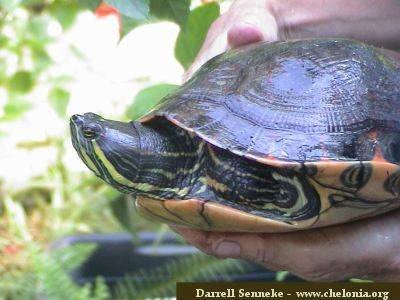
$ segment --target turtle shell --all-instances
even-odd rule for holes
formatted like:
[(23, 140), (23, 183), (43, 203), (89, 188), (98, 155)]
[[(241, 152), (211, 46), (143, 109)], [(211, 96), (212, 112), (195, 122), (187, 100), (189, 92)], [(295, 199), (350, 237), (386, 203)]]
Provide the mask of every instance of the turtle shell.
[(204, 199), (170, 200), (161, 201), (138, 198), (138, 207), (143, 213), (163, 221), (209, 230), (276, 232), (331, 225), (382, 213), (399, 206), (400, 172), (400, 60), (396, 53), (376, 48), (357, 41), (345, 39), (312, 39), (283, 42), (256, 44), (224, 53), (210, 60), (186, 83), (174, 93), (166, 97), (158, 107), (140, 121), (144, 123), (151, 122), (157, 117), (165, 118), (174, 124), (197, 135), (212, 146), (256, 162), (260, 165), (277, 168), (295, 173), (290, 180), (301, 177), (303, 184), (302, 189), (313, 189), (317, 194), (314, 200), (313, 213), (306, 217), (281, 220), (275, 220), (256, 215), (250, 210), (208, 202)]

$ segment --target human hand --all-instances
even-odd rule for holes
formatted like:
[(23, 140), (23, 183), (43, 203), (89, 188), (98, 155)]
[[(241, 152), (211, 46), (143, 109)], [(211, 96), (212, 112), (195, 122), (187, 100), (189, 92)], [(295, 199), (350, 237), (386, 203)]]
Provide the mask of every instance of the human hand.
[(209, 232), (180, 227), (173, 227), (172, 229), (183, 236), (187, 241), (206, 253), (221, 258), (231, 258), (242, 259), (260, 263), (270, 270), (287, 270), (298, 276), (311, 281), (339, 281), (355, 277), (380, 281), (400, 281), (400, 219), (400, 211), (396, 211), (381, 216), (352, 223), (342, 225), (288, 233), (237, 233)]

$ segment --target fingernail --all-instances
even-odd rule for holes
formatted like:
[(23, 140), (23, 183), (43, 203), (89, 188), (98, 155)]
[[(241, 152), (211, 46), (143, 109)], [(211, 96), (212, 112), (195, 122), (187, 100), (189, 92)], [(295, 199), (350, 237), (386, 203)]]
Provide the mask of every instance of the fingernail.
[(218, 256), (225, 257), (235, 257), (239, 256), (241, 252), (241, 248), (239, 244), (235, 242), (229, 241), (223, 241), (216, 245), (216, 247), (214, 250), (214, 251)]

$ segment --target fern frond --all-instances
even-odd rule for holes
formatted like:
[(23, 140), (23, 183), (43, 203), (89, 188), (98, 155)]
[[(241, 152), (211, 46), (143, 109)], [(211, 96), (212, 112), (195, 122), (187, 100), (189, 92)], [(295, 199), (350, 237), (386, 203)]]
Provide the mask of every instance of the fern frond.
[(80, 299), (79, 294), (77, 290), (77, 286), (73, 283), (67, 274), (63, 269), (60, 263), (59, 263), (50, 255), (37, 251), (33, 251), (33, 255), (35, 272), (37, 276), (40, 283), (39, 289), (39, 293), (44, 295), (48, 298), (53, 300), (72, 299)]
[(101, 277), (97, 277), (95, 282), (94, 284), (94, 288), (93, 293), (92, 300), (104, 300), (111, 299), (111, 296), (108, 287), (105, 282), (105, 280)]
[(95, 248), (94, 244), (78, 245), (79, 244), (60, 249), (54, 253), (49, 253), (45, 252), (37, 245), (33, 243), (28, 248), (30, 259), (32, 263), (30, 270), (19, 271), (15, 271), (4, 274), (0, 280), (0, 300), (4, 299), (19, 300), (34, 300), (38, 299), (59, 300), (71, 299), (78, 300), (106, 300), (111, 298), (108, 288), (102, 278), (97, 278), (95, 284), (91, 285), (79, 286), (74, 283), (68, 274), (70, 269), (82, 263)]
[(2, 276), (0, 286), (0, 299), (14, 299), (35, 300), (35, 293), (37, 285), (37, 279), (35, 275), (30, 273), (12, 272), (13, 273)]
[(94, 243), (79, 243), (77, 244), (71, 245), (67, 247), (63, 247), (52, 251), (52, 255), (55, 259), (62, 267), (65, 271), (69, 271), (82, 265), (98, 246)]
[(141, 270), (134, 274), (125, 278), (123, 282), (117, 286), (116, 291), (118, 298), (123, 299), (140, 299), (152, 297), (166, 297), (174, 295), (176, 282), (189, 281), (212, 281), (218, 279), (229, 280), (230, 274), (244, 273), (248, 268), (246, 264), (240, 261), (230, 259), (222, 260), (202, 254), (198, 254), (172, 261), (164, 265), (151, 270)]

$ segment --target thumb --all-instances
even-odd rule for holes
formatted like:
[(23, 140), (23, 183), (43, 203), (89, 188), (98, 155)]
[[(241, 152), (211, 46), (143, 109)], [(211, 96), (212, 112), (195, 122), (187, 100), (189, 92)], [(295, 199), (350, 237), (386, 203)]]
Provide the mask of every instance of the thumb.
[(274, 235), (264, 234), (234, 233), (218, 232), (209, 232), (182, 227), (172, 227), (171, 229), (185, 238), (185, 240), (192, 244), (204, 252), (210, 255), (216, 256), (220, 258), (231, 258), (242, 259), (261, 263), (272, 270), (278, 270), (285, 269), (286, 256), (287, 258), (286, 252), (282, 257), (282, 254), (288, 245), (277, 237), (276, 241), (272, 241), (269, 237)]
[(230, 8), (235, 11), (240, 11), (240, 14), (234, 16), (231, 20), (230, 26), (227, 32), (227, 40), (230, 48), (235, 48), (249, 44), (264, 41), (274, 41), (278, 40), (278, 28), (276, 20), (272, 13), (271, 8), (267, 5), (266, 1), (258, 1), (254, 1), (251, 6), (247, 1), (238, 1)]
[(239, 23), (235, 24), (228, 30), (227, 35), (228, 44), (230, 48), (237, 48), (248, 44), (260, 42), (265, 40), (264, 32), (260, 27), (249, 23)]
[(275, 18), (267, 4), (267, 0), (252, 0), (250, 5), (248, 0), (235, 1), (227, 12), (219, 17), (211, 26), (207, 34), (204, 42), (193, 64), (189, 69), (184, 76), (184, 81), (188, 80), (195, 71), (203, 65), (206, 61), (230, 48), (236, 48), (248, 44), (263, 41), (276, 41), (278, 38), (278, 27)]
[(242, 259), (260, 263), (266, 265), (269, 269), (277, 271), (278, 270), (286, 269), (286, 267), (280, 264), (281, 257), (276, 253), (277, 249), (275, 243), (269, 243), (262, 235), (254, 234), (229, 234), (218, 238), (217, 234), (214, 239), (211, 235), (208, 240), (211, 246), (211, 253), (220, 258), (229, 258)]

